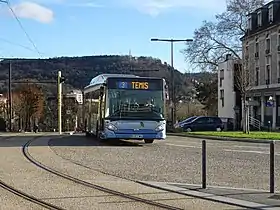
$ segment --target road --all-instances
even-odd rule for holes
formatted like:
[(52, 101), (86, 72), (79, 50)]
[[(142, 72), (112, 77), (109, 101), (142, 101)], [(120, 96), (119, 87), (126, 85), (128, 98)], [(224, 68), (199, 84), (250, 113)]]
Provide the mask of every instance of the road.
[[(69, 138), (50, 141), (53, 151), (60, 156), (79, 163), (88, 167), (96, 169), (111, 174), (127, 178), (145, 181), (172, 182), (177, 182), (193, 184), (201, 184), (201, 140), (183, 137), (169, 137), (164, 141), (158, 141), (151, 145), (143, 144), (137, 144), (129, 142), (109, 143), (103, 143), (81, 136), (73, 136)], [(269, 190), (269, 145), (248, 143), (230, 142), (207, 140), (207, 181), (209, 185), (243, 188), (247, 188)], [(276, 144), (276, 157), (275, 162), (276, 168), (276, 179), (279, 177), (280, 144)], [(280, 186), (280, 181), (276, 180), (276, 185)], [(278, 186), (276, 190), (280, 190)]]
[[(98, 154), (90, 155), (92, 149), (98, 149), (97, 141), (79, 136), (64, 136), (57, 137), (47, 136), (27, 136), (26, 135), (8, 138), (0, 137), (0, 162), (1, 168), (0, 173), (1, 177), (0, 180), (25, 193), (52, 204), (67, 209), (152, 209), (163, 209), (163, 204), (181, 209), (241, 209), (233, 206), (188, 196), (160, 190), (155, 188), (151, 188), (140, 184), (113, 176), (108, 175), (95, 171), (62, 158), (54, 153), (52, 149), (61, 152), (71, 150), (78, 155), (72, 160), (76, 160), (86, 154), (94, 160)], [(1, 195), (0, 198), (5, 204), (2, 209), (42, 209), (37, 204), (33, 204), (1, 188), (0, 191)], [(33, 140), (29, 147), (24, 149), (36, 163), (40, 163), (50, 168), (87, 183), (87, 185), (72, 181), (63, 177), (58, 176), (49, 170), (44, 170), (31, 162), (23, 155), (21, 147), (32, 138)], [(108, 191), (103, 191), (104, 188), (124, 193), (131, 196), (119, 196)], [(162, 204), (161, 206), (133, 199), (135, 197)], [(51, 148), (48, 145), (50, 138), (56, 146)], [(125, 143), (126, 147), (121, 147), (122, 150), (131, 147), (131, 144)], [(76, 144), (76, 147), (70, 147), (71, 144)], [(79, 153), (81, 148), (85, 153)], [(100, 187), (90, 187), (89, 184)], [(102, 147), (111, 148), (108, 145)]]

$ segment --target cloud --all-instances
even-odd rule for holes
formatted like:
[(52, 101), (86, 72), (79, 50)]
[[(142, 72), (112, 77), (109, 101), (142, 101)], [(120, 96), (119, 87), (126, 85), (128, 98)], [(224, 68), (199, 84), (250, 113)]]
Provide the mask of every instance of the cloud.
[(32, 2), (21, 2), (23, 3), (16, 4), (12, 6), (12, 8), (15, 14), (20, 18), (33, 19), (39, 22), (44, 23), (48, 23), (52, 22), (54, 18), (54, 14), (53, 11), (36, 3)]
[(225, 5), (226, 1), (224, 0), (115, 0), (117, 1), (121, 1), (122, 4), (125, 5), (136, 8), (137, 9), (142, 12), (149, 14), (153, 16), (156, 16), (163, 12), (174, 9), (186, 8), (201, 9), (205, 9), (215, 11), (220, 11), (220, 10), (225, 8)]

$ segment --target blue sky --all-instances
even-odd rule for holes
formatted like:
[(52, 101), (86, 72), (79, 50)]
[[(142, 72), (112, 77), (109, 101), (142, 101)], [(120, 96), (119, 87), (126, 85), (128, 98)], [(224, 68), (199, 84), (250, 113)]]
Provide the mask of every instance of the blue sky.
[[(170, 63), (170, 44), (162, 42), (150, 42), (150, 38), (192, 38), (194, 29), (200, 26), (203, 20), (208, 19), (213, 19), (215, 14), (225, 9), (225, 0), (111, 0), (96, 1), (92, 0), (32, 0), (28, 1), (14, 0), (10, 0), (11, 6), (20, 20), (25, 29), (41, 53), (43, 57), (68, 56), (75, 56), (109, 54), (118, 54), (127, 55), (130, 49), (133, 56), (150, 56), (159, 58), (166, 62)], [(0, 57), (41, 57), (36, 51), (27, 50), (14, 44), (19, 44), (34, 49), (21, 28), (9, 11), (7, 6), (3, 2), (0, 6)], [(174, 49), (174, 66), (182, 72), (185, 72), (188, 68), (188, 64), (184, 61), (184, 57), (180, 51), (184, 48), (184, 43), (176, 43)]]

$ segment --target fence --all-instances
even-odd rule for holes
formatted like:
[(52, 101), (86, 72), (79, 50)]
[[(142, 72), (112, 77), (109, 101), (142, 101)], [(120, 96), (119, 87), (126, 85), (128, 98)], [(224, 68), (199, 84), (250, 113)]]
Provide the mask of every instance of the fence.
[[(270, 193), (274, 193), (275, 191), (275, 141), (260, 141), (262, 142), (257, 142), (259, 143), (270, 144)], [(207, 157), (206, 140), (202, 140), (202, 159), (201, 163), (202, 173), (202, 188), (205, 189), (206, 189), (207, 183)], [(246, 142), (248, 141), (243, 141)], [(228, 141), (230, 141), (229, 139)]]

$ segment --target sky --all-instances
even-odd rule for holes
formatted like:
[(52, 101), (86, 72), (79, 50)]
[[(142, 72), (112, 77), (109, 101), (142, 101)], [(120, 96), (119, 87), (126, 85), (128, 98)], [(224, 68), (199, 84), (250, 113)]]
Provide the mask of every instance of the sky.
[[(40, 58), (47, 57), (74, 56), (103, 55), (115, 54), (128, 55), (130, 50), (133, 56), (152, 56), (170, 64), (170, 44), (166, 42), (151, 42), (150, 38), (164, 38), (185, 39), (192, 38), (194, 30), (201, 26), (203, 20), (212, 20), (216, 14), (225, 10), (225, 0), (114, 0), (31, 0), (27, 1), (21, 0), (9, 0), (10, 6), (18, 18), (21, 24), (19, 24), (6, 3), (0, 3), (0, 57)], [(185, 62), (185, 56), (181, 53), (185, 46), (184, 42), (174, 44), (174, 67), (183, 72), (190, 71), (189, 64)]]

